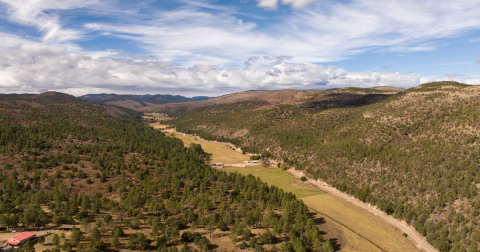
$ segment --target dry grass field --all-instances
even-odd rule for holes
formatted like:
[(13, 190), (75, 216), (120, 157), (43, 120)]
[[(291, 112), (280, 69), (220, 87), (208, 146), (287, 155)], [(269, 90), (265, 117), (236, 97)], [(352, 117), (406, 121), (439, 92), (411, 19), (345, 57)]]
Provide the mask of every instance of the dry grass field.
[[(366, 238), (379, 246), (385, 250), (391, 252), (416, 251), (420, 251), (409, 238), (402, 237), (403, 232), (386, 223), (366, 210), (362, 209), (329, 194), (322, 194), (303, 198), (302, 199), (306, 205), (338, 221), (347, 226), (355, 232)], [(345, 251), (381, 251), (366, 240), (346, 228), (342, 227), (345, 231), (347, 243), (345, 247)]]
[(244, 175), (252, 174), (253, 175), (260, 178), (262, 181), (266, 182), (270, 185), (274, 185), (283, 190), (287, 192), (292, 192), (298, 197), (303, 197), (321, 194), (322, 192), (318, 190), (307, 182), (303, 182), (299, 181), (289, 174), (271, 166), (266, 168), (261, 165), (257, 166), (253, 166), (241, 168), (237, 167), (225, 167), (224, 170), (231, 172), (237, 172)]
[[(169, 125), (163, 124), (158, 122), (154, 123), (150, 123), (149, 125), (155, 129), (156, 129), (164, 131), (165, 128), (166, 130), (166, 128), (171, 126)], [(175, 129), (168, 129), (173, 131)]]
[(197, 140), (195, 140), (195, 137), (176, 133), (175, 136), (185, 142), (185, 146), (189, 146), (192, 142), (196, 144), (201, 144), (203, 150), (207, 153), (211, 155), (211, 159), (210, 163), (238, 164), (243, 164), (244, 161), (250, 160), (250, 157), (242, 154), (233, 150), (225, 144), (205, 142)]
[(146, 119), (162, 120), (170, 120), (175, 119), (167, 116), (168, 115), (157, 113), (144, 113), (144, 114), (143, 118)]

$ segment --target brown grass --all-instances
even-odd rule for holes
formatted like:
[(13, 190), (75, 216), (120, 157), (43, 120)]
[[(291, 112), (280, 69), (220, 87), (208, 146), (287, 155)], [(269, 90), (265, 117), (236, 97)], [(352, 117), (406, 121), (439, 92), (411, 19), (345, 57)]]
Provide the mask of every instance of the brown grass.
[(211, 159), (210, 163), (238, 164), (242, 164), (246, 161), (250, 160), (250, 157), (236, 151), (229, 147), (223, 143), (219, 143), (207, 142), (196, 140), (194, 136), (185, 135), (180, 133), (180, 134), (176, 133), (175, 136), (185, 142), (185, 146), (189, 146), (192, 142), (196, 144), (201, 144), (203, 150), (207, 153), (211, 155)]
[[(346, 237), (347, 242), (345, 248), (341, 251), (381, 251), (367, 240), (371, 241), (389, 252), (420, 251), (414, 244), (414, 242), (402, 236), (403, 232), (388, 224), (383, 221), (369, 212), (354, 205), (339, 199), (329, 194), (323, 194), (319, 195), (311, 196), (301, 198), (307, 206), (312, 208), (332, 218), (349, 227), (353, 232), (343, 227)], [(361, 236), (365, 237), (366, 239), (362, 238)]]

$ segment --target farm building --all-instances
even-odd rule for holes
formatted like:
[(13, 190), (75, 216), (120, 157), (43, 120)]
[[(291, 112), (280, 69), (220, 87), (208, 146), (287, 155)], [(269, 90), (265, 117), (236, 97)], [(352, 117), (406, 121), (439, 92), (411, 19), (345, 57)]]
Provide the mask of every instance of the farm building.
[(64, 224), (59, 227), (57, 228), (60, 230), (67, 231), (71, 231), (75, 225), (70, 225)]
[(30, 240), (32, 242), (36, 241), (38, 239), (37, 235), (34, 234), (29, 232), (22, 232), (8, 239), (6, 243), (7, 244), (14, 246), (23, 245), (26, 241)]
[(252, 163), (259, 163), (259, 161), (257, 160), (253, 160)]
[(244, 161), (244, 163), (249, 163), (249, 161)]

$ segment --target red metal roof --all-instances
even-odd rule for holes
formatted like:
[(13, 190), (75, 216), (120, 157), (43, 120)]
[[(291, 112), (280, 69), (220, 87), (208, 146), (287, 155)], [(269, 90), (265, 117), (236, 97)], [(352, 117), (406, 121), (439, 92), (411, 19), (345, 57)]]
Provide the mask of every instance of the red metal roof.
[(9, 244), (13, 245), (17, 245), (22, 242), (37, 236), (37, 235), (34, 234), (29, 232), (23, 232), (11, 237), (10, 237), (6, 243)]

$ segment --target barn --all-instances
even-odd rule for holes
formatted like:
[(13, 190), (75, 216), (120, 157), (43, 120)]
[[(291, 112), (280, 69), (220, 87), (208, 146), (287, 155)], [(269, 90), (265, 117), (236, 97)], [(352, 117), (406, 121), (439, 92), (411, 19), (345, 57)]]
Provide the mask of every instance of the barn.
[(38, 239), (37, 235), (34, 234), (29, 232), (23, 232), (9, 238), (6, 243), (7, 244), (14, 246), (23, 245), (26, 241), (30, 240), (32, 242), (36, 241)]
[(59, 230), (68, 231), (72, 231), (73, 227), (77, 227), (74, 225), (70, 225), (64, 224), (58, 227)]

